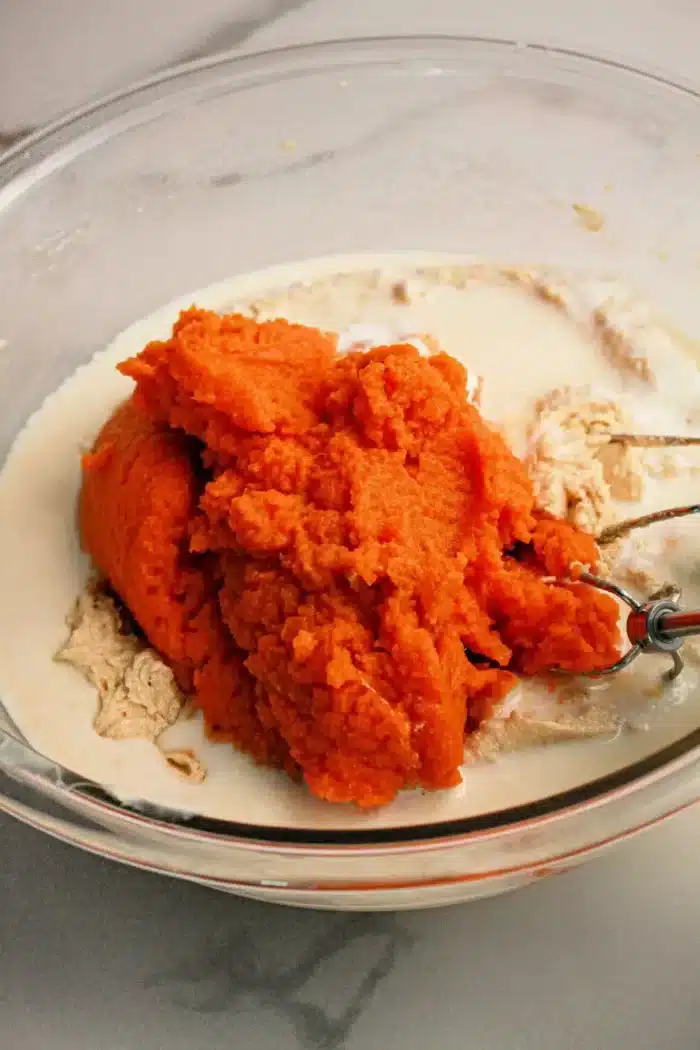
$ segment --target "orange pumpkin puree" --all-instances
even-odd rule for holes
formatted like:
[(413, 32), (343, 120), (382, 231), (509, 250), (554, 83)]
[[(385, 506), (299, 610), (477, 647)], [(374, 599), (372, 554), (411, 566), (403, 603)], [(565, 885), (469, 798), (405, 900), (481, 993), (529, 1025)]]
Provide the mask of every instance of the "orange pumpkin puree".
[(154, 342), (119, 368), (137, 384), (133, 395), (105, 425), (84, 465), (79, 521), (84, 546), (153, 645), (171, 665), (202, 711), (209, 731), (262, 761), (302, 775), (312, 792), (324, 799), (369, 807), (387, 803), (404, 787), (446, 788), (459, 783), (465, 734), (475, 729), (518, 679), (554, 667), (587, 672), (616, 660), (619, 640), (616, 602), (584, 584), (557, 582), (577, 563), (594, 565), (598, 556), (593, 540), (566, 523), (538, 514), (524, 466), (466, 398), (464, 368), (444, 353), (425, 358), (407, 344), (339, 356), (333, 336), (283, 321), (264, 322), (192, 308), (181, 315), (168, 341)]

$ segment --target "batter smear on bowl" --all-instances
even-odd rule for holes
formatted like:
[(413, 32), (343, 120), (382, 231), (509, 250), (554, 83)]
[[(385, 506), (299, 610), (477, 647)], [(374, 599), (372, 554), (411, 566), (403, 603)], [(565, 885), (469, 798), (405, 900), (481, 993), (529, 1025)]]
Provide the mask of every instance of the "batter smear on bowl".
[(202, 711), (210, 734), (227, 739), (259, 761), (301, 776), (319, 798), (369, 807), (387, 803), (404, 787), (446, 788), (459, 783), (466, 736), (479, 729), (518, 680), (554, 667), (586, 672), (616, 661), (619, 651), (618, 608), (612, 598), (569, 580), (578, 564), (595, 568), (599, 555), (593, 536), (538, 509), (526, 467), (468, 398), (466, 370), (444, 352), (425, 356), (407, 343), (341, 355), (334, 336), (314, 328), (192, 308), (182, 313), (168, 341), (153, 342), (119, 369), (136, 382), (135, 392), (106, 423), (85, 463), (79, 513), (84, 548), (154, 648), (174, 671), (179, 686)]

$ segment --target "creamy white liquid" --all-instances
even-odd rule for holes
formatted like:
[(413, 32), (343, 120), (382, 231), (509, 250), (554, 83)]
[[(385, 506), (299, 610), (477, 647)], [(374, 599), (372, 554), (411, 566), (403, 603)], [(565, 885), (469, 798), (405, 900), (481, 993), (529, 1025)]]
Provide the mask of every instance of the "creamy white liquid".
[[(113, 741), (99, 738), (91, 728), (96, 708), (96, 692), (69, 667), (53, 663), (52, 656), (66, 636), (65, 617), (90, 568), (80, 551), (75, 524), (75, 503), (80, 481), (79, 453), (90, 446), (98, 428), (133, 387), (114, 367), (152, 339), (166, 337), (180, 309), (192, 304), (227, 312), (257, 298), (275, 298), (289, 319), (339, 331), (354, 325), (383, 325), (397, 336), (428, 332), (474, 376), (484, 376), (483, 412), (488, 418), (507, 424), (516, 446), (521, 443), (525, 416), (534, 399), (559, 385), (590, 383), (625, 400), (642, 427), (644, 414), (678, 428), (696, 393), (697, 371), (680, 345), (670, 365), (685, 377), (677, 406), (622, 380), (591, 336), (566, 315), (516, 287), (474, 282), (463, 288), (420, 286), (415, 268), (470, 262), (463, 259), (413, 253), (406, 255), (335, 257), (281, 267), (232, 279), (191, 294), (131, 326), (47, 399), (19, 436), (0, 477), (0, 694), (12, 718), (35, 748), (62, 765), (102, 783), (131, 801), (142, 798), (178, 809), (245, 822), (326, 827), (383, 826), (446, 820), (525, 802), (583, 782), (640, 758), (685, 734), (700, 722), (698, 672), (691, 667), (655, 715), (641, 691), (654, 686), (666, 663), (648, 656), (601, 694), (601, 700), (632, 712), (650, 727), (644, 732), (622, 732), (614, 740), (557, 745), (466, 768), (461, 787), (433, 794), (407, 791), (391, 806), (370, 815), (321, 803), (285, 776), (256, 766), (229, 746), (206, 741), (200, 719), (179, 722), (161, 738), (167, 747), (192, 747), (209, 769), (204, 784), (190, 785), (173, 775), (154, 746), (144, 741)], [(339, 291), (320, 300), (297, 286), (328, 275), (372, 270), (410, 280), (411, 303), (394, 303), (383, 288), (354, 297)], [(691, 520), (673, 528), (680, 540), (668, 576), (688, 586), (693, 582), (698, 523)], [(653, 510), (695, 499), (688, 474), (678, 479), (647, 485), (646, 506)], [(287, 298), (278, 291), (295, 282), (297, 287)]]

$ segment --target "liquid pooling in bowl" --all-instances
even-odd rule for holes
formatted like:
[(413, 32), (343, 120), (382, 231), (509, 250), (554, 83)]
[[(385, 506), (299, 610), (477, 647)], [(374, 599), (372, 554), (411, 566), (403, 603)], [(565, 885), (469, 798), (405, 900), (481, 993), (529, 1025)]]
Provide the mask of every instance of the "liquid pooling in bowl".
[[(181, 720), (164, 734), (169, 748), (192, 748), (208, 769), (203, 784), (188, 784), (175, 777), (149, 742), (104, 740), (94, 733), (95, 693), (74, 671), (51, 660), (66, 636), (65, 616), (90, 569), (78, 546), (74, 506), (80, 482), (80, 452), (88, 449), (99, 427), (132, 387), (114, 368), (118, 362), (138, 352), (149, 340), (166, 337), (179, 309), (193, 304), (221, 311), (241, 309), (261, 318), (277, 316), (342, 333), (341, 345), (411, 339), (429, 351), (431, 338), (465, 365), (481, 391), (482, 414), (503, 427), (518, 454), (526, 455), (534, 402), (555, 388), (590, 386), (597, 396), (621, 402), (638, 429), (682, 433), (700, 419), (700, 381), (689, 342), (674, 336), (618, 283), (478, 265), (467, 258), (419, 253), (325, 258), (237, 277), (192, 294), (133, 325), (64, 384), (31, 419), (17, 441), (0, 479), (0, 537), (5, 551), (0, 573), (0, 632), (14, 640), (0, 658), (0, 688), (10, 714), (33, 745), (59, 763), (109, 787), (128, 801), (142, 799), (207, 816), (266, 825), (334, 827), (380, 827), (455, 819), (523, 803), (583, 783), (655, 751), (690, 730), (700, 718), (696, 671), (692, 664), (672, 694), (659, 700), (657, 683), (664, 664), (651, 657), (601, 692), (599, 703), (617, 711), (628, 728), (597, 740), (533, 749), (466, 766), (460, 787), (435, 794), (408, 792), (382, 811), (366, 814), (324, 804), (279, 773), (257, 767), (226, 744), (207, 742), (199, 719)], [(663, 572), (686, 587), (686, 601), (694, 600), (693, 521), (658, 529), (646, 552), (650, 573)], [(660, 467), (639, 501), (621, 516), (687, 501), (700, 454), (687, 449), (674, 477)], [(656, 383), (647, 386), (615, 359), (601, 332), (601, 316), (613, 331), (629, 331), (655, 371)], [(553, 702), (545, 691), (527, 687), (508, 702), (533, 706)]]

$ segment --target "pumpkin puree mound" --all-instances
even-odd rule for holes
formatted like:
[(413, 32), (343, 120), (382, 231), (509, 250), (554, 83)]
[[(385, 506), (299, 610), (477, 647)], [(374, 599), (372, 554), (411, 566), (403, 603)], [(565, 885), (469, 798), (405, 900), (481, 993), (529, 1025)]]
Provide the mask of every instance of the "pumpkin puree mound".
[(593, 540), (567, 523), (538, 514), (524, 466), (466, 398), (466, 371), (445, 353), (423, 358), (412, 346), (400, 345), (339, 356), (333, 336), (282, 321), (264, 322), (192, 308), (181, 315), (168, 341), (152, 343), (119, 369), (137, 382), (135, 392), (104, 427), (85, 463), (79, 516), (84, 546), (153, 645), (168, 660), (203, 712), (209, 730), (262, 761), (301, 773), (312, 791), (326, 800), (372, 806), (389, 802), (402, 787), (444, 788), (459, 783), (465, 733), (476, 728), (521, 675), (557, 668), (590, 671), (618, 659), (618, 608), (611, 598), (583, 585), (553, 582), (577, 563), (594, 565), (598, 556)]

